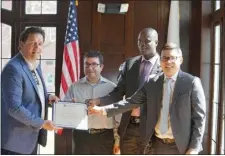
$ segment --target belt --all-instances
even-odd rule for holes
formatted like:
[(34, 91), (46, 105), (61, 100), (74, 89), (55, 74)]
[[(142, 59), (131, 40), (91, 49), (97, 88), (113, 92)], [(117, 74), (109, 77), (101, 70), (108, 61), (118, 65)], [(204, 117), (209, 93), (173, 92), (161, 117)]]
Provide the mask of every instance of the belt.
[(88, 132), (90, 134), (98, 134), (108, 131), (113, 129), (89, 129)]
[(175, 139), (164, 138), (160, 138), (156, 137), (157, 140), (164, 144), (175, 144)]
[(131, 116), (130, 119), (130, 123), (135, 125), (139, 125), (140, 123), (140, 117), (135, 116)]

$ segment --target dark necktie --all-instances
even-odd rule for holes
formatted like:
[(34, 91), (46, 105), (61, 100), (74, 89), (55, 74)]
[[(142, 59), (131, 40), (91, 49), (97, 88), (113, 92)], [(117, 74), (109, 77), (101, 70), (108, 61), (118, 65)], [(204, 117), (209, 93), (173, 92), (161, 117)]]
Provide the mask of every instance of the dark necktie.
[(148, 78), (150, 69), (151, 67), (151, 62), (149, 61), (144, 60), (143, 63), (144, 64), (143, 68), (139, 77), (139, 89), (141, 87)]

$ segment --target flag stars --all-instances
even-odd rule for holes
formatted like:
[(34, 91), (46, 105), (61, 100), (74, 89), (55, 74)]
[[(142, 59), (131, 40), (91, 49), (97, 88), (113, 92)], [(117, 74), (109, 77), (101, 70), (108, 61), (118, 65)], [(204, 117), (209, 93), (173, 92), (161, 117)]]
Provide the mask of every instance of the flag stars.
[(70, 6), (68, 14), (68, 20), (66, 29), (66, 33), (65, 44), (69, 44), (67, 43), (78, 40), (78, 35), (77, 20), (77, 15), (75, 3), (73, 0), (70, 4)]

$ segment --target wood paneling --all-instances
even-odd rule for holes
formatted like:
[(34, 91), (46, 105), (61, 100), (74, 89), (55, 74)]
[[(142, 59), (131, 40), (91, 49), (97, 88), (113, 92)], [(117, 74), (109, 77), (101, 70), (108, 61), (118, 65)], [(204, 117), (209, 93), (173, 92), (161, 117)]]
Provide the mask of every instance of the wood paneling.
[[(81, 76), (84, 77), (83, 70), (83, 57), (84, 53), (92, 49), (98, 50), (102, 52), (104, 57), (104, 67), (102, 75), (112, 81), (117, 82), (118, 70), (120, 64), (124, 62), (126, 58), (139, 54), (137, 47), (137, 40), (139, 32), (143, 29), (147, 27), (151, 27), (157, 30), (159, 34), (159, 50), (166, 40), (166, 36), (168, 20), (169, 6), (169, 1), (149, 1), (141, 0), (137, 1), (123, 0), (88, 0), (82, 1), (80, 0), (78, 7), (78, 20), (79, 38), (82, 62), (81, 60)], [(125, 14), (102, 14), (97, 12), (97, 6), (98, 2), (105, 3), (109, 3), (124, 2), (129, 3), (129, 11)], [(62, 136), (57, 136), (56, 154), (71, 154), (72, 148), (72, 135), (71, 130), (67, 130)]]
[(92, 35), (92, 1), (81, 1), (80, 3), (79, 1), (78, 14), (78, 25), (79, 35), (80, 33), (79, 38), (80, 49), (81, 53), (84, 53), (91, 49)]
[(192, 8), (191, 12), (192, 14), (191, 18), (190, 39), (189, 63), (189, 72), (194, 75), (200, 77), (201, 58), (201, 29), (202, 25), (201, 21), (202, 15), (202, 1), (198, 0), (192, 0), (191, 2)]
[[(137, 40), (139, 32), (144, 28), (148, 27), (152, 27), (154, 29), (158, 31), (158, 23), (157, 25), (159, 18), (159, 14), (158, 10), (160, 9), (158, 5), (159, 2), (155, 1), (150, 1), (152, 2), (146, 1), (135, 1), (134, 10), (134, 17), (132, 23), (134, 25), (133, 32), (134, 30), (134, 35), (133, 40), (134, 50), (132, 54), (134, 55), (134, 56), (139, 54), (139, 52), (137, 46)], [(158, 33), (160, 33), (159, 31)]]

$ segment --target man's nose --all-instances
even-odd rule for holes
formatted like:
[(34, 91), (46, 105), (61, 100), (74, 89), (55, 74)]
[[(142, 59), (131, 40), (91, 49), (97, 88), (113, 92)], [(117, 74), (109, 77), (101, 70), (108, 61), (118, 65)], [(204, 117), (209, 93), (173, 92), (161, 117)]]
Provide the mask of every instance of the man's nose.
[(34, 43), (34, 48), (37, 48), (42, 47), (38, 45), (38, 43)]
[(168, 63), (172, 63), (171, 59), (169, 57), (166, 62)]
[(86, 68), (90, 70), (91, 69), (92, 70), (93, 69), (91, 65), (88, 65)]

